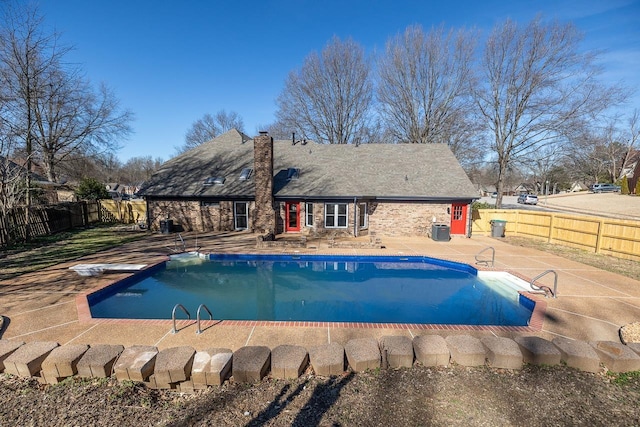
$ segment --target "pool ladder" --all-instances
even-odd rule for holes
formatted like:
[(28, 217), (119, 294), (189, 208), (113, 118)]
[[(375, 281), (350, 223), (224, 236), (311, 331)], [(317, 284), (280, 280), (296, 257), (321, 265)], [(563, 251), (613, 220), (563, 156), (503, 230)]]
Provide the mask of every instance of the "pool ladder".
[[(495, 255), (495, 249), (492, 247), (488, 247), (478, 252), (475, 256), (476, 264), (482, 264), (487, 266), (488, 267), (494, 267)], [(489, 251), (490, 250), (491, 252), (491, 259), (487, 259), (481, 258), (481, 255), (485, 252)]]
[[(172, 311), (172, 317), (173, 327), (171, 333), (174, 334), (178, 332), (176, 324), (176, 313), (177, 309), (181, 309), (188, 317), (187, 321), (191, 319), (191, 316), (189, 312), (183, 305), (178, 303), (174, 307)], [(211, 311), (207, 307), (205, 304), (200, 304), (197, 310), (196, 324), (197, 324), (196, 334), (201, 334), (202, 332), (200, 323), (201, 319), (201, 311), (204, 309), (209, 315), (211, 320), (213, 320), (213, 316)]]
[(178, 233), (175, 238), (174, 245), (174, 250), (175, 252), (179, 252), (178, 247), (178, 240), (180, 240), (182, 248), (182, 252), (186, 252), (186, 245), (180, 233)]
[[(551, 269), (545, 271), (534, 278), (530, 281), (530, 287), (535, 291), (544, 291), (546, 297), (547, 293), (544, 288), (535, 284), (536, 280), (537, 280), (546, 275), (550, 273), (554, 273), (554, 287), (552, 293), (553, 298), (557, 298), (557, 294), (558, 276), (557, 272)], [(546, 288), (550, 290), (547, 286)]]

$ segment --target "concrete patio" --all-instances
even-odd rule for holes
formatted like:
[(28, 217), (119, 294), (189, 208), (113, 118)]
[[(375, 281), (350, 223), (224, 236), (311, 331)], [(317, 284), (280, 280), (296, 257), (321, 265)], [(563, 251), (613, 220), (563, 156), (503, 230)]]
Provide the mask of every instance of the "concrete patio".
[[(83, 277), (70, 270), (71, 266), (82, 263), (118, 263), (151, 264), (165, 260), (175, 245), (175, 235), (150, 234), (142, 240), (40, 271), (0, 282), (0, 313), (8, 324), (0, 337), (5, 340), (36, 341), (52, 341), (62, 344), (89, 344), (150, 345), (162, 349), (189, 345), (198, 350), (213, 347), (225, 347), (234, 351), (244, 346), (266, 346), (270, 348), (287, 344), (309, 347), (334, 342), (344, 346), (350, 340), (358, 338), (379, 338), (386, 335), (404, 335), (413, 339), (416, 335), (435, 334), (443, 336), (463, 333), (481, 337), (500, 336), (514, 338), (520, 334), (510, 331), (473, 331), (366, 328), (324, 327), (293, 327), (283, 326), (206, 324), (202, 334), (197, 334), (194, 321), (181, 321), (179, 333), (171, 334), (171, 320), (117, 321), (83, 320), (77, 309), (76, 298), (95, 288), (128, 276), (124, 273), (103, 274), (95, 277)], [(640, 282), (537, 250), (509, 245), (500, 239), (478, 236), (470, 238), (456, 237), (448, 242), (436, 242), (427, 238), (391, 238), (382, 236), (383, 249), (362, 249), (329, 248), (326, 240), (310, 241), (307, 248), (255, 250), (255, 235), (244, 233), (213, 233), (202, 235), (183, 233), (187, 250), (194, 250), (197, 245), (203, 253), (298, 253), (357, 255), (423, 255), (467, 263), (474, 265), (476, 253), (490, 246), (496, 250), (496, 270), (510, 271), (523, 278), (531, 278), (548, 269), (554, 269), (559, 275), (558, 299), (548, 299), (542, 329), (535, 334), (550, 341), (559, 336), (587, 341), (619, 341), (618, 331), (621, 326), (640, 319)], [(552, 275), (543, 278), (542, 283), (552, 287)]]

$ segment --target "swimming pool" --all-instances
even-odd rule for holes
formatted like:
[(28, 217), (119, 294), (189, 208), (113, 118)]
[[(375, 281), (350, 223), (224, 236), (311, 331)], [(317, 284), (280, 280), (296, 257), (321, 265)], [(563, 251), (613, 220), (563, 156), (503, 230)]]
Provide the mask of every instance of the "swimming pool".
[(425, 257), (385, 257), (245, 255), (217, 255), (202, 263), (167, 262), (90, 295), (88, 301), (93, 318), (170, 319), (173, 307), (179, 302), (193, 314), (201, 303), (212, 311), (215, 319), (237, 320), (435, 324), (526, 326), (531, 316), (534, 303), (518, 294), (518, 287), (493, 278), (483, 279), (472, 266)]

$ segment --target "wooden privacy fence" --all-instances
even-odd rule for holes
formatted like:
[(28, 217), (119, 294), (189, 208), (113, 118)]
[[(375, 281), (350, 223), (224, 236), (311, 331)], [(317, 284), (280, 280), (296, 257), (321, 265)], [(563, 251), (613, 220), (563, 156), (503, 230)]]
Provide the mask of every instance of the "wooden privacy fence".
[(529, 237), (544, 240), (548, 242), (577, 248), (630, 260), (640, 261), (640, 221), (611, 219), (598, 217), (534, 211), (481, 209), (473, 211), (473, 234), (491, 235), (491, 220), (506, 220), (505, 235)]
[[(128, 201), (101, 200), (88, 202), (84, 201), (78, 202), (61, 203), (56, 205), (34, 206), (30, 209), (29, 222), (29, 232), (32, 237), (48, 235), (58, 232), (102, 222), (123, 223), (127, 224), (136, 223), (146, 223), (146, 203), (142, 201)], [(26, 207), (12, 209), (4, 216), (0, 213), (0, 248), (11, 244), (25, 241), (27, 232), (26, 215)]]
[(127, 224), (143, 223), (146, 224), (147, 218), (147, 209), (145, 200), (122, 201), (106, 199), (99, 201), (102, 218), (102, 222), (117, 222)]
[[(53, 205), (35, 206), (30, 208), (29, 223), (29, 234), (33, 237), (47, 235), (77, 227), (85, 226), (100, 221), (98, 202), (70, 202)], [(27, 222), (26, 207), (10, 209), (5, 215), (0, 214), (0, 246), (5, 246), (9, 244), (25, 241), (27, 233)]]

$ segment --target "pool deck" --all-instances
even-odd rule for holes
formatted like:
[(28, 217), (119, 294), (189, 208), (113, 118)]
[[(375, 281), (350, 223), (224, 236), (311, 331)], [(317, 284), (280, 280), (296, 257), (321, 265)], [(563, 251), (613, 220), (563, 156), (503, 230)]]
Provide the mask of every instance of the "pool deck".
[[(87, 320), (82, 308), (78, 308), (77, 299), (91, 290), (128, 276), (128, 273), (107, 273), (92, 277), (81, 276), (68, 268), (78, 264), (105, 263), (152, 264), (165, 260), (176, 242), (174, 236), (151, 234), (144, 239), (53, 267), (0, 282), (0, 314), (6, 318), (0, 338), (24, 341), (55, 341), (61, 344), (89, 344), (156, 345), (159, 349), (187, 345), (199, 350), (214, 347), (225, 347), (234, 350), (246, 345), (262, 345), (273, 348), (281, 344), (294, 344), (308, 347), (333, 342), (344, 344), (354, 338), (394, 335), (414, 336), (428, 334), (450, 335), (464, 333), (480, 337), (490, 335), (513, 337), (523, 333), (499, 328), (476, 330), (472, 328), (428, 329), (407, 327), (400, 329), (361, 324), (356, 327), (339, 327), (329, 324), (321, 326), (276, 326), (253, 322), (245, 325), (240, 322), (205, 322), (203, 334), (196, 334), (195, 321), (180, 321), (178, 333), (173, 334), (171, 321), (115, 321)], [(422, 255), (475, 265), (475, 255), (487, 247), (496, 248), (495, 270), (511, 272), (523, 278), (532, 278), (551, 268), (558, 273), (558, 299), (545, 298), (546, 306), (541, 329), (537, 332), (527, 331), (525, 335), (537, 335), (550, 340), (558, 336), (590, 341), (606, 340), (619, 341), (618, 329), (625, 324), (640, 320), (640, 282), (632, 279), (537, 250), (510, 245), (499, 239), (481, 236), (455, 237), (448, 242), (437, 242), (427, 238), (400, 238), (382, 237), (383, 249), (350, 248), (329, 248), (326, 240), (310, 241), (307, 248), (255, 249), (255, 234), (230, 232), (197, 235), (197, 243), (202, 253), (280, 253), (344, 255)], [(196, 233), (183, 233), (187, 251), (195, 249)], [(553, 288), (553, 275), (548, 275), (539, 282)]]

